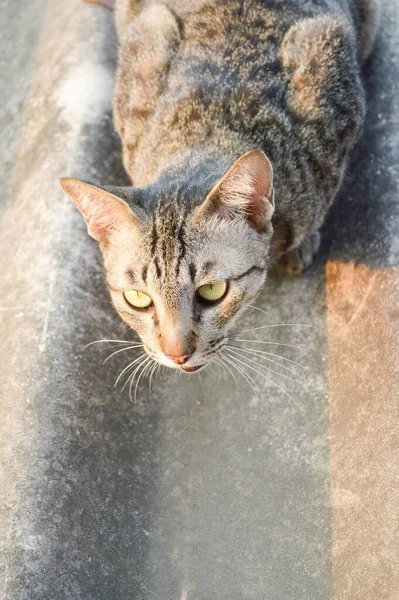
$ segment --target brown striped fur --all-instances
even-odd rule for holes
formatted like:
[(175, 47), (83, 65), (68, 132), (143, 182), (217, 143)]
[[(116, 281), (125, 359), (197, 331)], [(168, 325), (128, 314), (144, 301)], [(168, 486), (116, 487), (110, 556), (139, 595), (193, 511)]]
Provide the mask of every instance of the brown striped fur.
[[(292, 273), (309, 264), (319, 241), (315, 233), (321, 225), (341, 183), (348, 156), (360, 133), (366, 107), (360, 76), (361, 63), (370, 52), (377, 28), (377, 3), (372, 0), (116, 0), (116, 21), (120, 47), (114, 107), (115, 124), (122, 141), (124, 165), (132, 181), (132, 188), (113, 188), (107, 191), (68, 179), (62, 184), (85, 217), (100, 242), (113, 301), (121, 316), (140, 334), (153, 358), (174, 367), (166, 355), (193, 353), (190, 364), (202, 365), (224, 340), (235, 319), (264, 284), (269, 260), (279, 260)], [(229, 290), (225, 299), (211, 308), (199, 305), (194, 291), (203, 283), (214, 280), (229, 280)], [(127, 309), (122, 290), (131, 287), (144, 290), (154, 299), (155, 309), (151, 314)]]

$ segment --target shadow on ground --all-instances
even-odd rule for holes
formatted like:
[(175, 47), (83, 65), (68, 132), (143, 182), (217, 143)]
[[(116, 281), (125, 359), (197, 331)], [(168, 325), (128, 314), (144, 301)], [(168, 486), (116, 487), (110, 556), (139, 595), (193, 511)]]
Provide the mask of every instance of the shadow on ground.
[(330, 259), (378, 267), (389, 267), (399, 264), (399, 244), (398, 237), (399, 205), (397, 197), (399, 177), (399, 140), (397, 126), (398, 104), (398, 77), (399, 67), (396, 55), (387, 50), (384, 22), (372, 56), (364, 66), (364, 77), (368, 107), (363, 136), (352, 155), (342, 189), (332, 209), (324, 229), (325, 238), (324, 255), (328, 252)]

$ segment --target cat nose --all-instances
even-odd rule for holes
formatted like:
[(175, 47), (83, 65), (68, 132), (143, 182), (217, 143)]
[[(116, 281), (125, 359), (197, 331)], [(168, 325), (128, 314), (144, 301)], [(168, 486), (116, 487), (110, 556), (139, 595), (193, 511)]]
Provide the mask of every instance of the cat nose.
[(182, 365), (187, 362), (190, 357), (195, 353), (195, 334), (193, 333), (189, 335), (187, 334), (178, 336), (172, 332), (165, 335), (161, 335), (159, 339), (160, 348), (165, 356), (176, 364), (178, 365)]
[(192, 354), (182, 354), (177, 356), (168, 354), (165, 353), (165, 356), (177, 364), (184, 364), (190, 358)]

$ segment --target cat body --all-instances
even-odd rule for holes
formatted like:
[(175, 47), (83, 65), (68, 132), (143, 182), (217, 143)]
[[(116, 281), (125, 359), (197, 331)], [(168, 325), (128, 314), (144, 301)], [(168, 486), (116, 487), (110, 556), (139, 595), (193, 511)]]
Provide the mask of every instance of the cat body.
[[(294, 272), (310, 264), (318, 239), (317, 232), (340, 186), (350, 152), (361, 130), (365, 112), (364, 92), (360, 78), (361, 64), (370, 51), (377, 25), (377, 5), (371, 0), (163, 0), (116, 0), (116, 20), (120, 49), (114, 105), (115, 124), (122, 142), (124, 163), (133, 187), (102, 190), (75, 180), (63, 179), (63, 186), (85, 217), (91, 233), (101, 244), (113, 303), (122, 317), (140, 334), (152, 359), (190, 371), (203, 365), (222, 348), (236, 316), (255, 297), (265, 280), (270, 261), (279, 261)], [(153, 302), (148, 307), (126, 306), (126, 288), (141, 291)], [(219, 282), (227, 284), (223, 296), (207, 303), (197, 292)]]
[(120, 64), (115, 96), (115, 123), (123, 144), (124, 164), (135, 185), (142, 187), (175, 173), (177, 184), (209, 173), (216, 181), (240, 155), (254, 148), (263, 149), (273, 165), (275, 187), (278, 197), (273, 223), (275, 231), (272, 249), (273, 259), (300, 244), (302, 240), (320, 226), (341, 182), (349, 151), (357, 138), (364, 117), (364, 95), (359, 76), (359, 55), (368, 51), (358, 47), (356, 25), (360, 15), (358, 4), (338, 0), (322, 3), (318, 1), (217, 1), (201, 0), (157, 2), (151, 0), (136, 2), (121, 0), (117, 5), (117, 24), (121, 41)]

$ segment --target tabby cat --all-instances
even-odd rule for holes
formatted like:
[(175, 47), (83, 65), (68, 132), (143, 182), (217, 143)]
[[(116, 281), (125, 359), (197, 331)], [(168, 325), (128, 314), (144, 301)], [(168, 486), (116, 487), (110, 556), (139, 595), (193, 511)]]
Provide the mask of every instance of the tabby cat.
[(235, 319), (255, 297), (265, 282), (269, 265), (276, 261), (292, 274), (309, 267), (319, 242), (318, 230), (340, 186), (350, 150), (359, 136), (365, 112), (364, 92), (360, 78), (361, 65), (371, 50), (377, 27), (377, 7), (374, 0), (116, 0), (116, 23), (120, 44), (119, 61), (114, 102), (114, 120), (122, 142), (124, 164), (133, 186), (102, 188), (70, 178), (61, 179), (61, 185), (84, 216), (90, 235), (100, 243), (113, 303), (120, 316), (141, 336), (147, 354), (157, 362), (188, 372), (200, 369), (222, 349)]

